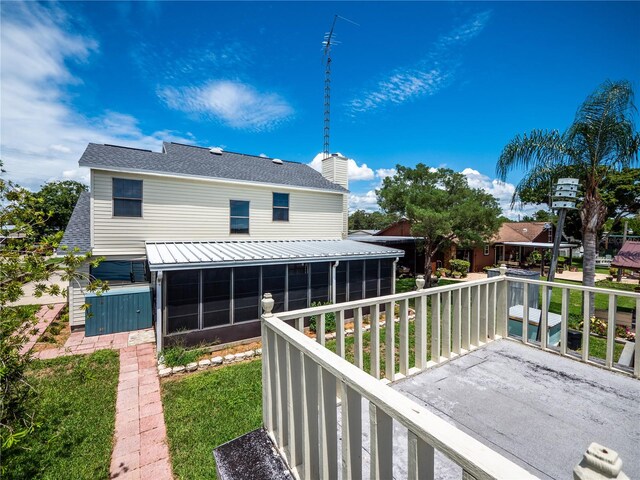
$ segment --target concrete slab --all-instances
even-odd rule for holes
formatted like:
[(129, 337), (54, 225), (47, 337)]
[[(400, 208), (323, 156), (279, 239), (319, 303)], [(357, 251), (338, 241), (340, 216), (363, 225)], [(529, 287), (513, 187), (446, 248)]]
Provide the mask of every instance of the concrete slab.
[[(487, 345), (481, 349), (442, 366), (395, 383), (391, 386), (541, 478), (571, 478), (573, 469), (590, 443), (595, 441), (618, 452), (624, 463), (623, 470), (630, 478), (640, 478), (640, 381), (507, 340), (501, 340)], [(443, 457), (436, 458), (437, 478), (460, 478), (459, 473)], [(398, 458), (406, 460), (406, 432), (398, 431)], [(368, 405), (363, 405), (363, 411), (368, 413)], [(399, 463), (398, 469), (405, 470)]]

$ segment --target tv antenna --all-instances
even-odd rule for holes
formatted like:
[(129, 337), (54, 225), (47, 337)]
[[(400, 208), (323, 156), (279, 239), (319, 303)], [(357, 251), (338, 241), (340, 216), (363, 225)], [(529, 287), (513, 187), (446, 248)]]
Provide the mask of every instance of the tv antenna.
[(328, 158), (330, 155), (329, 145), (330, 147), (330, 111), (331, 75), (331, 46), (341, 44), (334, 37), (335, 26), (338, 19), (342, 19), (355, 25), (359, 26), (357, 23), (336, 14), (333, 20), (330, 31), (324, 35), (324, 39), (322, 43), (324, 45), (325, 69), (324, 94), (324, 135), (323, 158)]

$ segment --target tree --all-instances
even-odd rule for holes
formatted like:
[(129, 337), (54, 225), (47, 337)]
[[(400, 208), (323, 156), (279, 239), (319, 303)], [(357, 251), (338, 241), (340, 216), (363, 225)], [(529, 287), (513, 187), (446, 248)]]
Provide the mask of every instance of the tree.
[(633, 115), (635, 111), (632, 85), (627, 81), (612, 82), (607, 80), (591, 94), (578, 109), (574, 121), (564, 133), (556, 131), (536, 130), (522, 136), (516, 135), (504, 148), (497, 163), (496, 170), (498, 177), (504, 181), (508, 173), (517, 169), (527, 169), (527, 174), (516, 187), (516, 195), (545, 181), (554, 171), (561, 172), (565, 169), (579, 178), (583, 192), (580, 214), (584, 252), (583, 269), (583, 285), (593, 286), (595, 279), (595, 262), (598, 241), (597, 234), (608, 217), (608, 210), (602, 195), (602, 185), (615, 172), (629, 167), (636, 161), (640, 136), (635, 130)]
[[(53, 272), (45, 260), (55, 251), (58, 235), (42, 236), (37, 233), (48, 220), (50, 216), (38, 207), (39, 202), (35, 202), (32, 193), (13, 184), (0, 176), (0, 228), (3, 242), (0, 246), (0, 434), (0, 445), (3, 452), (18, 445), (20, 440), (38, 427), (33, 423), (33, 398), (35, 394), (26, 374), (31, 358), (30, 352), (22, 353), (21, 349), (26, 341), (26, 335), (33, 327), (33, 316), (27, 309), (13, 308), (9, 306), (23, 295), (23, 286), (26, 281), (36, 282), (35, 295), (39, 297), (43, 294), (62, 295), (66, 294), (56, 284), (50, 285), (45, 283)], [(88, 260), (97, 265), (101, 259), (91, 259), (90, 253), (83, 254), (76, 251), (66, 253), (61, 267), (62, 281), (77, 281), (82, 277), (77, 268)], [(109, 288), (105, 283), (89, 279), (88, 290), (100, 293)], [(4, 173), (2, 165), (0, 160), (0, 172)]]
[[(640, 212), (640, 168), (625, 168), (620, 171), (611, 171), (604, 179), (599, 188), (603, 202), (607, 209), (607, 222), (601, 226), (609, 232), (621, 232), (623, 225), (623, 219)], [(531, 185), (518, 194), (518, 198), (522, 203), (533, 204), (539, 204), (548, 203), (548, 196), (545, 192), (548, 188), (548, 180), (544, 180), (541, 184)], [(565, 231), (566, 235), (577, 239), (581, 239), (581, 221), (579, 213), (569, 212), (565, 225)], [(552, 183), (557, 182), (558, 178), (567, 177), (578, 177), (579, 173), (572, 168), (563, 167), (549, 172), (549, 177)], [(580, 208), (582, 204), (578, 202), (576, 207)]]
[(481, 189), (474, 189), (469, 187), (466, 177), (449, 169), (442, 168), (436, 169), (430, 168), (423, 164), (418, 164), (414, 169), (398, 165), (396, 175), (385, 178), (381, 188), (376, 191), (379, 204), (385, 212), (405, 217), (409, 220), (413, 235), (422, 239), (425, 256), (425, 270), (427, 282), (431, 279), (431, 257), (441, 248), (456, 242), (462, 247), (468, 248), (485, 244), (498, 230), (501, 224), (500, 217), (502, 212), (495, 198)]
[(369, 212), (362, 210), (356, 210), (349, 215), (349, 230), (381, 230), (387, 227), (397, 220), (393, 215), (387, 214), (379, 211)]
[(43, 223), (35, 227), (36, 233), (41, 236), (65, 230), (74, 208), (81, 193), (88, 190), (87, 186), (79, 182), (70, 180), (65, 181), (56, 181), (47, 183), (42, 186), (39, 192), (35, 193), (34, 196), (41, 210), (46, 213), (46, 217)]

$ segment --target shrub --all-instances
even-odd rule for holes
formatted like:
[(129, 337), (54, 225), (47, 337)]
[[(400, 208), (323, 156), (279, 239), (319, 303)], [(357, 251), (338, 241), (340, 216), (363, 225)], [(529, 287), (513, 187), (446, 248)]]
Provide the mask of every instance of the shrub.
[(533, 264), (539, 264), (542, 259), (542, 254), (538, 251), (532, 251), (527, 258), (528, 263)]
[(452, 271), (455, 272), (459, 272), (464, 277), (466, 277), (470, 267), (470, 262), (465, 260), (456, 259), (452, 259), (449, 263)]
[[(325, 332), (334, 332), (336, 329), (335, 314), (334, 312), (330, 312), (325, 314)], [(316, 334), (317, 327), (316, 316), (310, 316), (309, 329)], [(315, 307), (327, 305), (331, 305), (331, 302), (313, 302), (310, 307)]]
[(444, 268), (438, 268), (435, 273), (436, 277), (440, 278), (441, 277), (446, 277), (450, 275), (451, 274), (451, 270)]

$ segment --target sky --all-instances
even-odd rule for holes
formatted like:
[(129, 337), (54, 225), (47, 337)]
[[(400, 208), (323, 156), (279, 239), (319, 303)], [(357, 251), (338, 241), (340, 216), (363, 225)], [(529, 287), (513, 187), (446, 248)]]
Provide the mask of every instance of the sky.
[(195, 2), (104, 2), (34, 3), (4, 2), (0, 4), (0, 153), (8, 179), (34, 190), (47, 181), (69, 179), (87, 182), (88, 172), (77, 163), (88, 142), (117, 144), (160, 151), (162, 141), (175, 141), (307, 163), (317, 168), (323, 145), (324, 62), (322, 41), (337, 14), (349, 20), (337, 19), (332, 52), (330, 150), (349, 157), (350, 209), (376, 210), (376, 189), (397, 165), (446, 167), (465, 174), (471, 186), (487, 190), (498, 198), (505, 214), (515, 219), (536, 207), (510, 208), (511, 196), (524, 171), (513, 171), (504, 184), (495, 178), (495, 164), (504, 145), (517, 134), (540, 128), (564, 130), (571, 122), (580, 103), (604, 80), (627, 79), (640, 90), (640, 2)]

